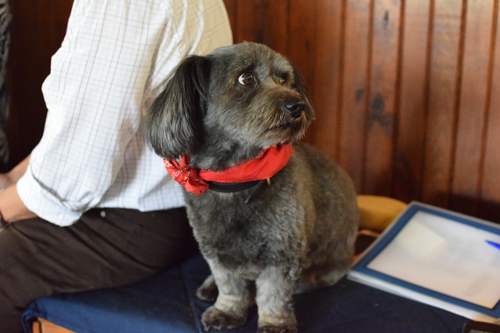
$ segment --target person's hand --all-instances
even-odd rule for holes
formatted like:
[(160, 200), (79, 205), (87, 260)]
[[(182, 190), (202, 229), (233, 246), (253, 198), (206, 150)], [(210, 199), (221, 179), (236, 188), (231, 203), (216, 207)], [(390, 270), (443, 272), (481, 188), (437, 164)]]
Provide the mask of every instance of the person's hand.
[(9, 176), (9, 174), (0, 174), (0, 193), (2, 192), (8, 187), (14, 183), (12, 179)]

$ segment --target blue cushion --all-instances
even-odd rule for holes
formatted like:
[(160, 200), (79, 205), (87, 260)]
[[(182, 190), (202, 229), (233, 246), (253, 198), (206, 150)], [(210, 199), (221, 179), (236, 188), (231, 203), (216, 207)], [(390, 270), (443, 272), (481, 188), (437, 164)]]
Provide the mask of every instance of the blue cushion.
[[(24, 314), (25, 329), (31, 333), (31, 321), (38, 316), (61, 326), (80, 333), (89, 332), (97, 333), (108, 332), (132, 333), (145, 332), (204, 332), (200, 320), (202, 312), (211, 304), (197, 299), (195, 295), (196, 290), (210, 272), (206, 263), (200, 255), (196, 255), (180, 265), (138, 283), (124, 287), (71, 294), (63, 294), (40, 299), (31, 304)], [(393, 295), (344, 279), (334, 286), (295, 296), (295, 307), (300, 332), (373, 332), (425, 332), (429, 333), (460, 332), (467, 319), (448, 312)], [(248, 322), (242, 326), (226, 332), (255, 332), (257, 327), (257, 312), (254, 306), (250, 311)]]

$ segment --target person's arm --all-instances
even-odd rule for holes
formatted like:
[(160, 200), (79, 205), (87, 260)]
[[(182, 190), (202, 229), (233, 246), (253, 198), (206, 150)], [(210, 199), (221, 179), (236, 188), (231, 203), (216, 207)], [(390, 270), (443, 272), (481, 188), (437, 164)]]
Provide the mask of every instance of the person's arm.
[[(17, 184), (18, 195), (27, 208), (41, 218), (61, 226), (71, 225), (86, 211), (101, 204), (106, 198), (121, 195), (126, 182), (115, 182), (119, 175), (126, 175), (128, 181), (135, 181), (149, 175), (138, 174), (139, 170), (125, 163), (127, 158), (144, 156), (141, 151), (146, 148), (140, 132), (144, 114), (178, 62), (190, 53), (202, 54), (213, 50), (213, 46), (221, 46), (231, 41), (227, 16), (222, 17), (223, 2), (210, 0), (175, 1), (123, 0), (75, 0), (64, 40), (59, 50), (52, 58), (51, 71), (42, 88), (48, 111), (43, 137), (31, 155), (28, 168)], [(221, 19), (225, 23), (216, 25)], [(206, 13), (201, 10), (208, 6)]]
[[(17, 182), (17, 192), (27, 208), (45, 220), (63, 226), (71, 225), (86, 211), (99, 205), (103, 197), (114, 182), (123, 165), (129, 144), (140, 130), (145, 90), (151, 86), (151, 71), (158, 56), (158, 48), (173, 23), (182, 25), (182, 13), (176, 13), (175, 21), (167, 2), (139, 0), (75, 0), (68, 24), (67, 33), (61, 47), (52, 58), (50, 75), (44, 82), (42, 89), (48, 110), (43, 137), (31, 155), (29, 166), (24, 176)], [(168, 51), (173, 56), (180, 58), (189, 51), (189, 45), (184, 48), (174, 46)], [(171, 41), (178, 44), (174, 34), (179, 31), (173, 31)], [(133, 170), (126, 170), (134, 177)], [(182, 7), (175, 10), (182, 12)]]
[(25, 206), (18, 194), (16, 185), (18, 181), (26, 171), (29, 164), (30, 156), (28, 156), (8, 173), (0, 174), (0, 215), (2, 219), (2, 223), (9, 223), (20, 220), (35, 217), (37, 216)]
[(36, 217), (36, 215), (28, 209), (20, 198), (18, 193), (16, 183), (6, 188), (0, 195), (0, 215), (2, 219), (2, 224), (9, 223), (30, 218)]
[(16, 166), (10, 171), (7, 173), (0, 174), (0, 192), (4, 191), (5, 190), (10, 186), (16, 183), (23, 176), (26, 171), (29, 164), (30, 156), (30, 155), (27, 157)]

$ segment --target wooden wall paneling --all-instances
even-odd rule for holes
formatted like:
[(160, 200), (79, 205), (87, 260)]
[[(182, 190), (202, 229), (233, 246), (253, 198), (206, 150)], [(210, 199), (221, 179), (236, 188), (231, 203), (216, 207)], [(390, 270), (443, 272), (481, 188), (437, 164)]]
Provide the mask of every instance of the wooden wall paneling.
[(298, 65), (303, 76), (307, 83), (312, 83), (314, 74), (314, 62), (316, 57), (315, 50), (315, 27), (317, 23), (315, 15), (315, 11), (316, 1), (292, 1), (289, 2), (288, 23), (288, 34), (287, 49), (285, 53), (289, 57), (291, 61)]
[(313, 81), (309, 86), (309, 92), (317, 114), (317, 119), (313, 122), (308, 131), (314, 145), (321, 149), (334, 159), (338, 158), (339, 117), (340, 113), (342, 72), (343, 18), (345, 1), (317, 0), (316, 4), (314, 60), (312, 56), (307, 56), (308, 65), (314, 68)]
[[(306, 139), (336, 159), (352, 176), (358, 192), (394, 196), (405, 201), (417, 200), (499, 221), (500, 211), (500, 179), (498, 171), (500, 160), (500, 49), (499, 0), (314, 0), (306, 1), (284, 0), (224, 0), (231, 21), (235, 43), (247, 40), (266, 44), (294, 61), (305, 77), (317, 115)], [(11, 161), (16, 164), (29, 153), (41, 136), (46, 111), (41, 92), (41, 85), (49, 70), (50, 57), (57, 50), (63, 37), (72, 2), (65, 0), (36, 0), (29, 7), (18, 1), (11, 2), (13, 17), (11, 34), (12, 40), (8, 64), (8, 82), (11, 95), (11, 117), (7, 131), (11, 149)]]
[(457, 81), (459, 77), (461, 29), (462, 7), (463, 0), (434, 0), (432, 24), (433, 29), (430, 39), (432, 37), (429, 75), (428, 108), (422, 183), (422, 201), (442, 207), (448, 207), (454, 147), (458, 86)]
[[(308, 87), (312, 87), (314, 79), (314, 65), (316, 60), (315, 39), (315, 29), (317, 22), (315, 14), (316, 1), (292, 1), (289, 2), (288, 33), (287, 50), (285, 54), (298, 68), (304, 79)], [(309, 129), (303, 139), (304, 142), (312, 143), (312, 137), (313, 129)]]
[(363, 189), (363, 193), (391, 196), (394, 127), (396, 112), (396, 104), (399, 57), (399, 41), (401, 2), (390, 0), (374, 0), (372, 28), (371, 59), (369, 89), (369, 106), (367, 140), (365, 167), (365, 181)]
[(339, 147), (338, 162), (351, 176), (359, 193), (363, 185), (366, 125), (366, 114), (368, 99), (368, 70), (371, 16), (371, 2), (367, 0), (347, 0), (345, 10), (345, 20), (343, 54), (341, 110), (340, 138)]
[(485, 116), (487, 104), (489, 70), (494, 8), (494, 0), (467, 0), (463, 54), (463, 61), (460, 94), (457, 133), (453, 174), (453, 180), (451, 190), (450, 208), (465, 213), (473, 215), (477, 214), (477, 202), (479, 195), (479, 184), (483, 151), (483, 133), (485, 126)]
[[(35, 47), (37, 51), (37, 56), (39, 60), (46, 64), (49, 63), (54, 50), (45, 46), (50, 45), (54, 45), (55, 35), (55, 13), (54, 2), (50, 2), (46, 3), (42, 1), (34, 1), (34, 5), (33, 12), (37, 14), (34, 22), (37, 35)], [(44, 77), (48, 75), (49, 71), (47, 66), (37, 67), (37, 77)]]
[(46, 115), (46, 109), (41, 90), (42, 83), (49, 73), (51, 56), (57, 51), (65, 34), (67, 22), (72, 6), (72, 1), (59, 0), (49, 1), (38, 0), (32, 2), (30, 6), (20, 1), (11, 1), (10, 6), (13, 14), (11, 32), (11, 45), (7, 67), (7, 82), (10, 95), (10, 117), (7, 132), (11, 152), (10, 164), (15, 165), (27, 156), (39, 141), (43, 132), (43, 127)]
[(230, 22), (232, 33), (233, 31), (233, 40), (236, 40), (237, 36), (235, 35), (236, 33), (236, 26), (237, 6), (237, 0), (223, 0), (227, 11)]
[(236, 5), (236, 21), (234, 35), (236, 43), (247, 41), (262, 43), (283, 54), (287, 54), (288, 42), (288, 22), (289, 18), (288, 13), (289, 0), (239, 0)]
[(24, 6), (17, 2), (12, 2), (10, 5), (12, 13), (11, 31), (11, 43), (8, 57), (7, 68), (7, 83), (10, 95), (10, 111), (7, 132), (10, 148), (10, 163), (17, 163), (32, 150), (26, 147), (32, 146), (31, 139), (23, 133), (27, 128), (27, 133), (33, 133), (33, 124), (37, 125), (38, 119), (35, 112), (33, 116), (33, 105), (38, 105), (43, 103), (41, 95), (36, 92), (39, 90), (37, 74), (37, 52), (33, 52), (36, 48), (36, 16), (36, 12), (32, 10), (29, 6)]
[(429, 43), (431, 39), (429, 38), (431, 18), (432, 0), (407, 0), (404, 4), (404, 18), (401, 30), (402, 36), (401, 40), (402, 44), (400, 75), (400, 91), (398, 105), (398, 122), (396, 136), (396, 145), (394, 154), (393, 189), (393, 196), (406, 202), (420, 198), (422, 175), (422, 165), (424, 150), (427, 104), (428, 70), (428, 56), (430, 49)]
[(71, 10), (73, 6), (73, 0), (56, 0), (54, 8), (55, 15), (54, 20), (54, 36), (56, 45), (62, 41), (65, 35), (69, 16), (70, 16)]
[(478, 216), (496, 222), (500, 222), (500, 179), (499, 175), (500, 161), (500, 30), (500, 8), (499, 1), (497, 0), (495, 4), (495, 11), (496, 15), (493, 21), (492, 47), (490, 76), (490, 88), (489, 95), (487, 99), (488, 105), (488, 110), (485, 133), (485, 154), (482, 173), (480, 203), (478, 211)]

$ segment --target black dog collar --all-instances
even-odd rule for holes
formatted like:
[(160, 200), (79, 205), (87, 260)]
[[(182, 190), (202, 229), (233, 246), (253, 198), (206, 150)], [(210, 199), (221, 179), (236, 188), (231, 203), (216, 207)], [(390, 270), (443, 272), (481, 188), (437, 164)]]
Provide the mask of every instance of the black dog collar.
[(270, 177), (267, 179), (247, 182), (237, 183), (224, 183), (209, 181), (205, 182), (209, 185), (210, 190), (222, 193), (233, 193), (241, 191), (255, 187), (248, 196), (245, 201), (245, 204), (248, 204), (265, 190), (264, 184), (270, 185), (271, 183)]
[(253, 181), (237, 183), (223, 183), (211, 181), (207, 181), (205, 182), (209, 185), (209, 189), (213, 191), (224, 193), (232, 193), (242, 191), (250, 188), (256, 185), (261, 181), (259, 180), (255, 181)]

